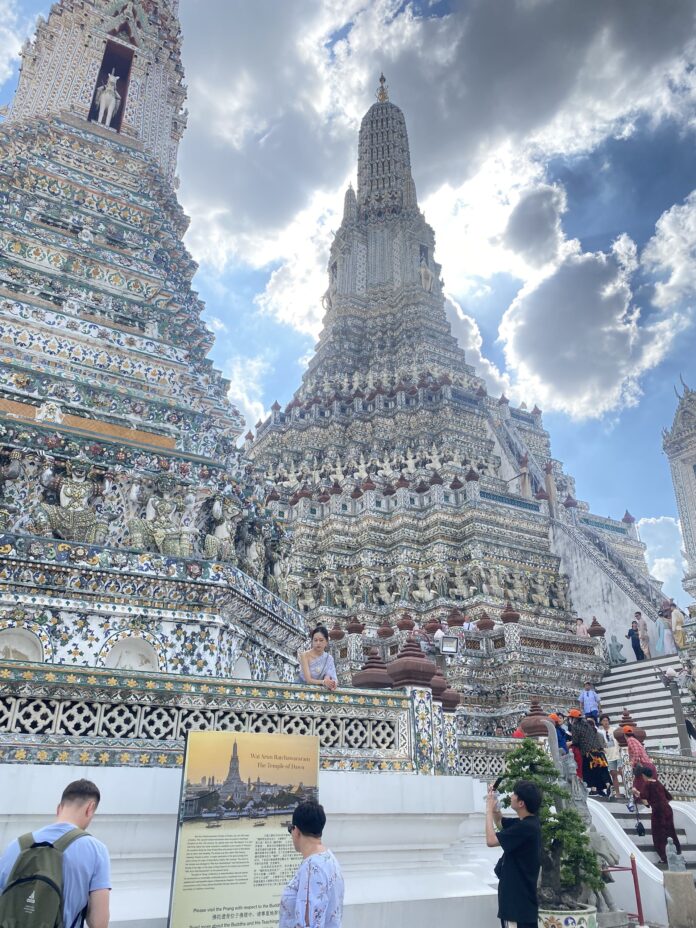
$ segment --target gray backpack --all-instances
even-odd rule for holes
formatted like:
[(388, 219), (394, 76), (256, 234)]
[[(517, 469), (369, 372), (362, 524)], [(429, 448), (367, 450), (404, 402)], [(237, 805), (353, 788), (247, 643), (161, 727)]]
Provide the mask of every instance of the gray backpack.
[(18, 838), (20, 852), (8, 879), (7, 885), (0, 896), (0, 928), (74, 928), (84, 922), (87, 907), (77, 915), (71, 926), (65, 926), (63, 919), (63, 853), (70, 844), (88, 833), (78, 828), (73, 828), (54, 842), (35, 842), (32, 832)]

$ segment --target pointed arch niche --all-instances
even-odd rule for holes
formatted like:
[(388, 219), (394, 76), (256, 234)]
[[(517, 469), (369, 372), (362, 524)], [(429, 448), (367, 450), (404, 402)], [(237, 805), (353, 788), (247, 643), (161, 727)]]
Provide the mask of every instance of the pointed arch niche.
[(250, 680), (252, 679), (252, 671), (248, 660), (245, 655), (239, 655), (232, 670), (231, 676), (233, 679)]
[[(119, 107), (112, 119), (111, 128), (120, 133), (122, 124), (135, 49), (116, 41), (109, 39), (106, 43), (102, 62), (94, 89), (89, 116), (90, 121), (96, 121), (99, 113), (99, 107), (97, 101), (97, 94), (98, 88), (105, 84), (108, 76), (113, 72), (118, 75), (116, 88), (121, 97)], [(122, 30), (126, 29), (127, 33), (122, 36), (124, 41), (133, 42), (128, 24), (124, 23), (120, 28)], [(121, 32), (117, 33), (121, 38)]]

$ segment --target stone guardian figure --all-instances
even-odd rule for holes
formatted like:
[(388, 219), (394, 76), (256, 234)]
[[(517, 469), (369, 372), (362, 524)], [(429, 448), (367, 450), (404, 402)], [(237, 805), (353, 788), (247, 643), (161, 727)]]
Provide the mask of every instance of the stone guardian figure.
[(121, 101), (121, 96), (116, 89), (119, 76), (115, 74), (113, 67), (111, 73), (107, 75), (106, 82), (97, 88), (96, 97), (96, 102), (99, 108), (98, 116), (96, 121), (105, 126), (110, 127), (111, 123), (119, 108)]

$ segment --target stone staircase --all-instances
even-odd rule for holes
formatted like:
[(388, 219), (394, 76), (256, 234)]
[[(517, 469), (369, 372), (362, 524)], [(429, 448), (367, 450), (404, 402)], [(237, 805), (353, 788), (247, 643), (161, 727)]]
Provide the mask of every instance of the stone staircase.
[[(661, 676), (670, 666), (677, 671), (681, 670), (681, 661), (678, 655), (633, 662), (610, 669), (596, 689), (601, 698), (602, 712), (609, 715), (613, 726), (618, 723), (625, 706), (637, 724), (646, 731), (645, 747), (649, 751), (679, 751), (679, 743), (670, 690), (662, 684)], [(681, 700), (686, 715), (693, 715), (694, 708), (690, 694), (685, 690), (681, 690)]]
[[(644, 806), (639, 806), (640, 820), (645, 828), (645, 835), (640, 837), (635, 833), (636, 819), (635, 812), (630, 812), (624, 802), (605, 802), (605, 807), (639, 850), (646, 855), (650, 862), (663, 869), (657, 854), (653, 848), (650, 821), (650, 810)], [(688, 870), (694, 873), (696, 879), (696, 843), (687, 843), (686, 830), (677, 824), (676, 830), (679, 838), (682, 853)]]

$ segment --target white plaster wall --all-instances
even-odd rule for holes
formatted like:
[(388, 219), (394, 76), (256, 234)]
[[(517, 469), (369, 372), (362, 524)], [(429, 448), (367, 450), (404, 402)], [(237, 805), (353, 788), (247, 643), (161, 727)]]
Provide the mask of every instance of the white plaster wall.
[[(343, 928), (415, 928), (431, 922), (442, 928), (460, 928), (464, 923), (482, 928), (497, 928), (497, 904), (493, 866), (500, 852), (486, 848), (483, 837), (483, 800), (486, 785), (471, 778), (337, 772), (320, 773), (320, 797), (328, 816), (325, 841), (337, 853), (346, 881), (346, 904)], [(111, 928), (166, 928), (181, 772), (176, 770), (0, 765), (0, 845), (4, 848), (16, 835), (35, 829), (51, 820), (64, 785), (80, 776), (94, 780), (102, 791), (102, 802), (90, 831), (109, 846), (113, 872), (112, 915)]]
[[(585, 619), (588, 626), (594, 614), (606, 630), (607, 644), (613, 633), (623, 646), (623, 654), (629, 662), (635, 661), (633, 650), (625, 635), (630, 627), (635, 612), (643, 610), (624, 591), (579, 548), (564, 531), (556, 531), (551, 527), (551, 549), (561, 560), (561, 571), (569, 576), (572, 607), (579, 616)], [(652, 650), (656, 640), (656, 625), (648, 619), (647, 622)]]

